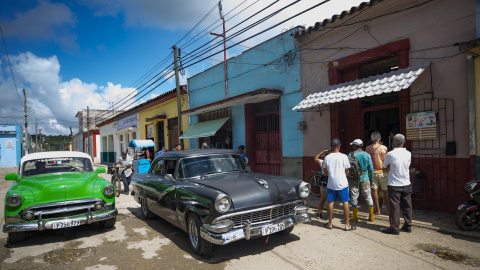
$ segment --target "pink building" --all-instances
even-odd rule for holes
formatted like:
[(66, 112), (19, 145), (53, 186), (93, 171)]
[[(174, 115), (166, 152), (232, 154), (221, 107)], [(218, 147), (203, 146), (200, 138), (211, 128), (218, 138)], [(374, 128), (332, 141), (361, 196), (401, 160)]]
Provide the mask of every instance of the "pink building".
[(293, 109), (301, 112), (307, 127), (304, 131), (304, 180), (308, 179), (311, 172), (320, 170), (318, 164), (313, 163), (313, 157), (324, 149), (328, 149), (331, 138), (338, 137), (342, 142), (342, 152), (347, 153), (351, 151), (349, 143), (358, 137), (367, 144), (371, 131), (379, 131), (382, 135), (383, 143), (389, 146), (389, 132), (395, 129), (407, 136), (407, 147), (413, 155), (411, 171), (422, 172), (415, 178), (413, 202), (415, 208), (426, 209), (444, 212), (454, 212), (458, 204), (468, 198), (462, 186), (475, 175), (475, 152), (471, 155), (470, 146), (469, 111), (467, 77), (467, 58), (458, 48), (457, 43), (475, 39), (475, 1), (438, 0), (434, 1), (388, 0), (375, 0), (359, 5), (294, 34), (295, 41), (301, 53), (302, 102)]

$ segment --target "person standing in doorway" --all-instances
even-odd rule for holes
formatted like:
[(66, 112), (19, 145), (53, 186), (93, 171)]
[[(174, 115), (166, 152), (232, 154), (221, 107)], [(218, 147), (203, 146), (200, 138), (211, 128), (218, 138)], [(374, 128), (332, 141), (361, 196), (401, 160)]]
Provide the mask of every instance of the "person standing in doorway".
[(378, 191), (379, 187), (383, 193), (383, 202), (386, 206), (387, 213), (385, 214), (389, 215), (388, 182), (388, 177), (387, 172), (382, 166), (383, 162), (388, 151), (387, 147), (382, 144), (381, 139), (381, 134), (378, 132), (373, 132), (371, 135), (372, 144), (367, 147), (366, 150), (371, 156), (374, 172), (372, 188), (372, 196), (374, 204), (377, 210), (377, 214), (381, 215), (381, 208), (380, 208)]
[(373, 166), (370, 155), (362, 150), (363, 145), (363, 141), (359, 139), (355, 139), (351, 144), (354, 151), (349, 154), (349, 157), (355, 157), (358, 161), (362, 172), (358, 179), (349, 179), (349, 185), (350, 193), (353, 215), (350, 219), (352, 221), (358, 222), (358, 200), (361, 192), (366, 201), (369, 209), (369, 221), (373, 221), (375, 220), (373, 212), (373, 201), (371, 195), (371, 186), (373, 182)]
[(181, 151), (182, 150), (181, 145), (182, 144), (176, 144), (174, 148), (174, 151)]
[[(323, 208), (327, 198), (327, 188), (326, 183), (320, 183), (320, 194), (321, 196), (320, 201), (318, 207), (318, 211), (316, 215), (317, 218), (323, 218), (322, 214)], [(316, 155), (314, 159), (314, 161), (320, 165), (321, 170), (323, 170), (322, 168), (325, 156), (329, 154), (329, 150), (323, 150), (323, 151)]]
[(126, 151), (122, 153), (122, 155), (114, 165), (113, 171), (119, 163), (120, 165), (119, 172), (121, 176), (124, 187), (125, 195), (128, 195), (129, 191), (129, 186), (131, 182), (132, 168), (132, 159), (128, 156)]
[(400, 215), (401, 210), (404, 221), (404, 224), (401, 229), (406, 232), (410, 233), (412, 224), (412, 205), (411, 200), (412, 188), (410, 180), (409, 168), (411, 163), (411, 152), (404, 148), (405, 138), (403, 134), (396, 134), (393, 141), (394, 143), (395, 149), (386, 154), (382, 167), (388, 170), (388, 189), (390, 208), (389, 217), (390, 227), (381, 231), (384, 233), (398, 235), (399, 233)]
[(345, 231), (356, 230), (355, 226), (351, 226), (349, 221), (349, 206), (348, 202), (350, 201), (349, 194), (348, 180), (346, 176), (348, 173), (350, 166), (348, 158), (345, 154), (340, 153), (341, 141), (336, 138), (331, 140), (331, 148), (332, 152), (327, 156), (325, 158), (323, 164), (324, 173), (328, 174), (327, 195), (328, 206), (327, 210), (328, 218), (328, 222), (323, 225), (326, 229), (332, 229), (333, 205), (335, 201), (339, 201), (343, 203), (345, 224)]
[(243, 159), (248, 166), (248, 159), (245, 152), (245, 147), (244, 145), (240, 145), (238, 148), (239, 153), (240, 155)]

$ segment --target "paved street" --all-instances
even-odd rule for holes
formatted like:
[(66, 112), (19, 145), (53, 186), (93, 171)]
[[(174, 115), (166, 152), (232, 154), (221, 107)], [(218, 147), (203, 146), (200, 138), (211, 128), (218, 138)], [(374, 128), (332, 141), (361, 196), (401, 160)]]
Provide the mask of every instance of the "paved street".
[[(346, 269), (350, 268), (389, 269), (474, 269), (480, 267), (479, 241), (480, 230), (463, 235), (455, 233), (455, 228), (445, 224), (454, 223), (445, 219), (452, 216), (418, 212), (414, 215), (415, 225), (411, 234), (403, 233), (398, 236), (384, 235), (379, 231), (387, 225), (387, 216), (381, 216), (374, 222), (365, 222), (366, 215), (357, 223), (358, 229), (352, 232), (344, 232), (339, 209), (337, 205), (333, 230), (328, 230), (322, 227), (324, 220), (314, 219), (311, 223), (299, 225), (289, 236), (274, 235), (248, 241), (241, 241), (225, 246), (215, 246), (211, 255), (199, 257), (193, 254), (189, 247), (186, 233), (159, 218), (147, 221), (141, 218), (140, 207), (130, 196), (121, 195), (116, 202), (120, 213), (113, 229), (102, 229), (96, 224), (52, 231), (35, 232), (23, 242), (13, 245), (6, 245), (7, 234), (0, 233), (0, 269), (138, 269)], [(0, 195), (3, 207), (5, 194), (11, 182), (3, 180), (6, 173), (15, 172), (15, 168), (0, 169)], [(316, 201), (311, 199), (310, 204), (315, 205)], [(2, 210), (1, 226), (4, 221)], [(437, 232), (443, 230), (449, 234)]]

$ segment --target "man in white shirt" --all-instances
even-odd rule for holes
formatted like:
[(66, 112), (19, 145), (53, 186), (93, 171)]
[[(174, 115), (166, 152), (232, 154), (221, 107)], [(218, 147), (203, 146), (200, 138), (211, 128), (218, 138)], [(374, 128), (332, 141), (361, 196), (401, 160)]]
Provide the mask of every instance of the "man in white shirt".
[(124, 185), (124, 190), (126, 195), (128, 195), (129, 191), (129, 186), (131, 182), (132, 168), (132, 160), (128, 154), (126, 153), (128, 152), (123, 152), (121, 157), (119, 158), (118, 159), (114, 166), (114, 169), (119, 163), (120, 165), (119, 173), (121, 174), (122, 181)]
[(383, 162), (382, 166), (388, 170), (388, 190), (390, 209), (389, 214), (390, 228), (382, 230), (382, 233), (398, 235), (399, 233), (400, 215), (400, 209), (401, 211), (405, 222), (401, 229), (406, 232), (411, 233), (412, 217), (412, 205), (411, 200), (412, 188), (410, 180), (409, 168), (411, 163), (411, 153), (404, 148), (405, 138), (403, 134), (396, 134), (393, 139), (395, 149), (387, 153)]
[(345, 225), (345, 231), (355, 230), (356, 226), (350, 226), (349, 219), (349, 206), (348, 202), (350, 201), (349, 192), (348, 181), (346, 176), (348, 173), (350, 166), (348, 158), (345, 154), (340, 153), (340, 149), (341, 143), (339, 139), (336, 138), (331, 140), (331, 153), (325, 157), (323, 164), (324, 173), (328, 175), (327, 194), (327, 198), (328, 204), (327, 211), (329, 222), (324, 224), (324, 227), (328, 229), (332, 229), (333, 207), (334, 201), (338, 201), (343, 202)]

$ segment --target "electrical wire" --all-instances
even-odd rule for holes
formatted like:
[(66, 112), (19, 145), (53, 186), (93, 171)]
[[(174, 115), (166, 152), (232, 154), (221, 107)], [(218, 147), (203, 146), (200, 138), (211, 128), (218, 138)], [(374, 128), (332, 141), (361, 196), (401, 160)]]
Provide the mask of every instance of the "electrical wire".
[(0, 26), (0, 31), (2, 38), (5, 50), (9, 65), (12, 76), (14, 83), (17, 95), (22, 105), (22, 107), (25, 107), (24, 100), (23, 102), (20, 96), (16, 82), (13, 71), (9, 57), (9, 56), (5, 40), (3, 33), (3, 31), (1, 25)]

